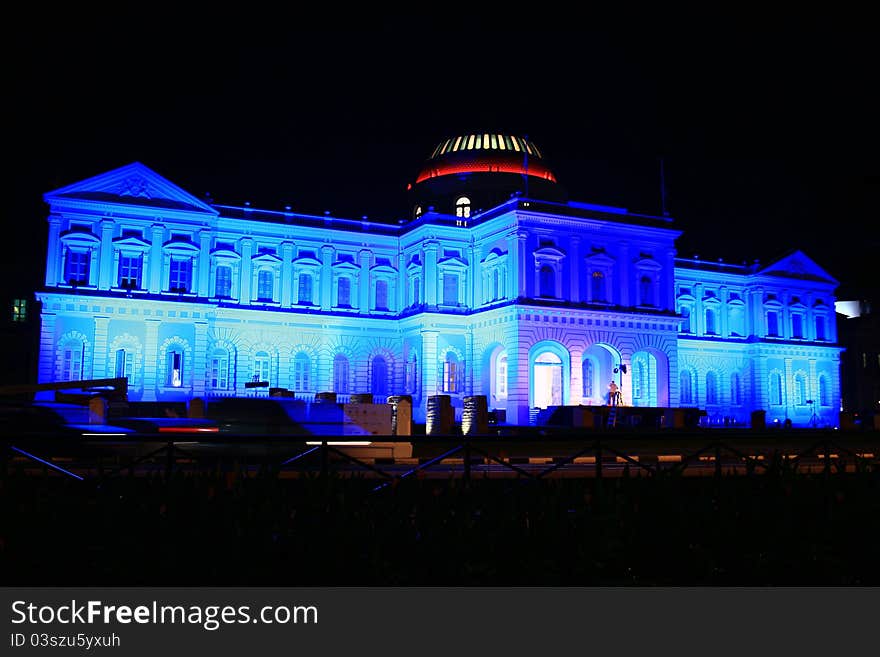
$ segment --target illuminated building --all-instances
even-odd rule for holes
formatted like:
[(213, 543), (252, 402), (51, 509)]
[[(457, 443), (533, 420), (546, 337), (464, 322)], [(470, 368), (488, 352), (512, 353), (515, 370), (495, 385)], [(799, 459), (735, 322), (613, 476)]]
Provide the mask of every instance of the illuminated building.
[(45, 288), (36, 295), (42, 303), (39, 381), (127, 376), (131, 400), (173, 400), (270, 393), (244, 387), (256, 379), (310, 401), (318, 391), (335, 391), (340, 400), (353, 393), (411, 394), (419, 421), (430, 395), (449, 394), (459, 411), (466, 395), (487, 395), (489, 408), (504, 411), (508, 423), (526, 424), (535, 419), (532, 409), (558, 405), (605, 404), (609, 381), (620, 383), (624, 405), (659, 407), (693, 406), (705, 409), (708, 422), (748, 424), (752, 410), (765, 409), (768, 421), (790, 419), (795, 426), (837, 424), (840, 396), (834, 305), (837, 282), (800, 251), (765, 267), (676, 259), (675, 240), (681, 234), (670, 219), (569, 200), (535, 145), (522, 138), (486, 133), (445, 139), (425, 163), (410, 191), (413, 216), (405, 221), (383, 223), (205, 203), (138, 162), (47, 193), (49, 233)]

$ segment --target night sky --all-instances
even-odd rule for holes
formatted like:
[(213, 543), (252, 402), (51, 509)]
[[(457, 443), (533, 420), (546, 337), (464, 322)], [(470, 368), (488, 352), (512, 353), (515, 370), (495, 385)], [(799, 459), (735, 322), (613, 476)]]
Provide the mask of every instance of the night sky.
[(679, 255), (731, 262), (760, 259), (764, 264), (798, 247), (841, 282), (838, 297), (880, 299), (878, 220), (880, 193), (877, 48), (873, 22), (864, 15), (823, 14), (721, 13), (602, 15), (597, 12), (535, 16), (475, 15), (437, 8), (438, 14), (299, 18), (289, 13), (186, 17), (148, 5), (89, 17), (79, 9), (7, 24), (3, 41), (7, 120), (7, 195), (4, 223), (24, 239), (2, 263), (6, 286), (32, 291), (41, 284), (45, 262), (46, 214), (42, 193), (138, 160), (198, 197), (210, 193), (215, 202), (278, 209), (390, 220), (410, 216), (404, 191), (436, 144), (448, 135), (484, 131), (528, 135), (540, 148), (572, 199), (661, 214), (660, 159), (665, 163), (668, 210), (684, 234), (678, 241)]

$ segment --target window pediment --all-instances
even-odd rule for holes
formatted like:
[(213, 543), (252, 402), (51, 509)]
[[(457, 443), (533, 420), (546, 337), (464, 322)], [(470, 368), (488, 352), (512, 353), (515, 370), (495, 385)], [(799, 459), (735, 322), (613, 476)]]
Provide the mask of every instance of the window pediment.
[(218, 259), (227, 260), (231, 260), (240, 261), (242, 257), (238, 253), (232, 250), (226, 249), (215, 249), (211, 252), (211, 256)]
[(457, 257), (449, 257), (443, 259), (438, 262), (438, 267), (449, 269), (456, 269), (465, 270), (468, 265), (461, 258)]
[[(252, 257), (252, 262), (257, 265), (262, 265), (273, 266), (280, 265), (283, 261), (276, 255), (267, 253), (263, 253), (256, 256)], [(300, 261), (294, 261), (298, 263)]]
[(332, 265), (333, 270), (337, 272), (357, 272), (361, 269), (358, 266), (351, 262), (346, 260), (347, 261), (338, 261)]
[(495, 265), (500, 264), (507, 260), (507, 253), (501, 253), (498, 249), (494, 249), (483, 259), (483, 264), (488, 265)]
[(141, 251), (149, 249), (151, 245), (141, 239), (134, 237), (121, 237), (113, 239), (113, 243), (116, 248)]
[(378, 264), (369, 269), (372, 274), (378, 275), (397, 276), (397, 270), (386, 264)]
[(643, 258), (638, 260), (634, 263), (636, 268), (640, 270), (645, 270), (652, 271), (656, 272), (662, 270), (662, 265), (656, 261), (652, 259), (647, 259)]
[(163, 244), (163, 250), (166, 252), (172, 252), (183, 255), (194, 255), (199, 253), (199, 248), (192, 244), (187, 242), (170, 241)]
[(558, 248), (547, 246), (536, 250), (533, 252), (536, 259), (541, 260), (560, 260), (564, 258), (566, 254)]
[(68, 231), (59, 238), (61, 242), (69, 246), (72, 245), (77, 245), (86, 247), (96, 245), (100, 243), (100, 239), (91, 233), (77, 232), (72, 232)]
[(422, 265), (414, 262), (412, 262), (407, 266), (406, 271), (411, 275), (419, 273), (422, 271)]
[(615, 259), (604, 253), (596, 253), (585, 257), (586, 262), (591, 266), (602, 269), (612, 268), (615, 263)]

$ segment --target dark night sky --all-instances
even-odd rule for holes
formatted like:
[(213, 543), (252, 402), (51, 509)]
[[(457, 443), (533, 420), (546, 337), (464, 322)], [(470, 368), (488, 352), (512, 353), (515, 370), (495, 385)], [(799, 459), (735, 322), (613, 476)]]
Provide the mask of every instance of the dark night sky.
[(34, 290), (43, 275), (47, 209), (41, 193), (138, 160), (198, 197), (209, 191), (217, 202), (279, 209), (287, 203), (300, 211), (388, 219), (408, 216), (404, 188), (443, 136), (480, 130), (526, 134), (543, 149), (551, 167), (574, 199), (660, 214), (659, 158), (665, 158), (668, 208), (680, 230), (679, 255), (734, 261), (768, 260), (799, 247), (840, 281), (839, 297), (880, 298), (875, 261), (880, 251), (877, 226), (880, 197), (877, 49), (872, 23), (866, 15), (721, 13), (603, 15), (593, 12), (500, 18), (452, 12), (382, 18), (361, 16), (315, 22), (285, 14), (203, 16), (195, 20), (141, 5), (137, 14), (85, 16), (80, 12), (7, 24), (3, 41), (10, 173), (4, 223), (26, 239), (3, 263), (5, 284)]

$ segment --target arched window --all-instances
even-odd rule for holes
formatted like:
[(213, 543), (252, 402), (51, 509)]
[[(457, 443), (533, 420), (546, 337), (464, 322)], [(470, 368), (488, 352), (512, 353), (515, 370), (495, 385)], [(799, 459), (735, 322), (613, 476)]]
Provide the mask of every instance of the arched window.
[(694, 399), (692, 381), (692, 377), (690, 371), (685, 370), (680, 373), (680, 400), (681, 404), (694, 404)]
[(375, 293), (375, 306), (377, 310), (388, 310), (388, 282), (383, 279), (376, 280)]
[(715, 372), (710, 371), (706, 375), (706, 404), (718, 404), (718, 389), (717, 376)]
[(127, 378), (130, 385), (132, 382), (132, 376), (134, 357), (134, 350), (121, 348), (116, 351), (115, 356), (115, 378)]
[(742, 403), (741, 398), (741, 385), (739, 373), (735, 372), (731, 374), (731, 405), (739, 405)]
[(458, 198), (455, 203), (455, 211), (457, 217), (466, 218), (470, 218), (471, 208), (471, 202), (469, 198), (464, 196)]
[(456, 355), (452, 351), (446, 353), (446, 358), (443, 364), (443, 392), (455, 393), (459, 391), (460, 379), (461, 379), (460, 364)]
[(210, 361), (210, 387), (215, 390), (227, 390), (229, 386), (229, 354), (227, 350), (222, 348), (218, 348), (213, 351)]
[(645, 385), (645, 363), (641, 361), (636, 361), (633, 366), (632, 383), (632, 392), (634, 400), (640, 400), (642, 396)]
[(583, 390), (583, 399), (589, 399), (593, 397), (595, 388), (594, 374), (595, 370), (593, 360), (587, 357), (583, 359), (582, 368)]
[(172, 387), (182, 387), (184, 375), (184, 355), (183, 348), (179, 346), (175, 346), (166, 352), (166, 385)]
[(343, 354), (337, 354), (334, 360), (333, 369), (333, 375), (334, 391), (338, 393), (345, 394), (349, 392), (349, 361)]
[(406, 392), (410, 394), (415, 393), (418, 389), (418, 361), (416, 355), (412, 354), (406, 365), (406, 375), (405, 388)]
[(598, 302), (602, 302), (606, 301), (605, 284), (605, 274), (601, 271), (596, 270), (592, 272), (591, 279), (591, 283), (592, 301)]
[(801, 373), (795, 375), (794, 380), (795, 405), (806, 405), (807, 396), (806, 393), (806, 377)]
[(255, 382), (270, 382), (270, 357), (268, 353), (264, 351), (259, 351), (254, 355), (252, 380)]
[(714, 308), (706, 308), (705, 313), (705, 333), (708, 335), (713, 335), (717, 333), (716, 326), (716, 314)]
[(771, 405), (782, 405), (783, 401), (782, 392), (782, 384), (781, 375), (778, 373), (773, 373), (770, 375), (769, 388), (769, 401)]
[(294, 379), (293, 383), (295, 392), (304, 392), (309, 391), (310, 377), (310, 369), (311, 365), (309, 356), (303, 352), (298, 352), (294, 359)]
[(539, 271), (539, 294), (541, 297), (556, 298), (555, 271), (551, 266), (544, 264)]
[(824, 374), (820, 374), (818, 378), (818, 402), (820, 406), (829, 406), (828, 382)]
[(232, 268), (227, 265), (221, 265), (216, 267), (215, 276), (215, 295), (218, 297), (231, 297), (232, 283)]
[(298, 284), (298, 304), (312, 305), (312, 293), (313, 283), (311, 274), (304, 273), (300, 273)]
[(639, 283), (640, 287), (640, 293), (641, 305), (646, 306), (654, 306), (653, 291), (653, 284), (650, 276), (644, 274), (640, 279)]
[(337, 306), (347, 307), (350, 306), (351, 294), (351, 279), (346, 276), (341, 276), (337, 282)]
[(495, 371), (496, 391), (496, 398), (499, 400), (507, 400), (508, 354), (506, 350), (497, 355)]
[(387, 395), (387, 379), (388, 377), (386, 361), (382, 356), (375, 356), (372, 361), (371, 384), (371, 392), (375, 395)]
[[(258, 292), (257, 299), (263, 301), (271, 301), (273, 298), (273, 285), (274, 273), (268, 269), (261, 269), (258, 274)], [(300, 285), (302, 285), (302, 277), (300, 280)]]
[(680, 313), (682, 318), (680, 331), (684, 333), (691, 333), (690, 308), (687, 306), (682, 306), (680, 309)]
[(82, 379), (83, 353), (83, 343), (79, 341), (73, 341), (64, 345), (62, 352), (62, 373), (61, 375), (62, 381), (77, 381)]

